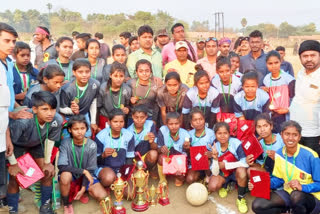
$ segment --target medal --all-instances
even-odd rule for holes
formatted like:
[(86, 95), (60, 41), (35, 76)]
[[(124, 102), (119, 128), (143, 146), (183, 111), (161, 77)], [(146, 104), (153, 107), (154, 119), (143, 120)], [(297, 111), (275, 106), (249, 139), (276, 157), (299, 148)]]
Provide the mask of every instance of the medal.
[(149, 139), (148, 135), (145, 135), (144, 138), (145, 141), (148, 141)]
[(290, 187), (288, 183), (284, 183), (284, 189), (290, 189)]
[(169, 163), (171, 159), (169, 158), (171, 157), (166, 157), (165, 160), (168, 164)]
[(115, 150), (112, 154), (113, 159), (114, 158), (118, 156), (117, 152)]
[(78, 104), (79, 104), (79, 98), (76, 97), (74, 100), (75, 103)]
[(122, 103), (120, 106), (120, 109), (124, 108), (124, 105)]
[(139, 97), (137, 96), (134, 97), (136, 98), (134, 99), (139, 100)]
[(269, 109), (271, 110), (275, 109), (274, 105), (272, 104), (270, 104)]

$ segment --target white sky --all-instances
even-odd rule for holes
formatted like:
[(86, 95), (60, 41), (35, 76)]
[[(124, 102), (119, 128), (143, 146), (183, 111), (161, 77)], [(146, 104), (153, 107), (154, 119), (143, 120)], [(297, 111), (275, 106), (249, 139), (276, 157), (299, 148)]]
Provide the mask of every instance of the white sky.
[(317, 29), (320, 30), (320, 0), (228, 0), (197, 0), (193, 1), (187, 0), (160, 0), (156, 1), (152, 0), (66, 0), (12, 0), (8, 1), (2, 0), (6, 3), (1, 5), (0, 11), (2, 12), (7, 9), (12, 11), (16, 9), (25, 10), (32, 9), (36, 9), (42, 12), (47, 12), (46, 4), (49, 2), (53, 5), (53, 11), (63, 8), (74, 11), (79, 11), (85, 18), (88, 13), (96, 13), (113, 14), (122, 12), (128, 14), (133, 14), (137, 11), (141, 10), (155, 13), (159, 10), (167, 11), (172, 16), (178, 19), (182, 19), (190, 23), (194, 20), (201, 21), (210, 20), (210, 28), (214, 28), (214, 12), (224, 12), (225, 26), (228, 27), (241, 28), (240, 20), (244, 17), (248, 20), (248, 25), (254, 25), (260, 23), (272, 23), (277, 25), (286, 20), (289, 24), (296, 25), (301, 25), (313, 22), (317, 25)]

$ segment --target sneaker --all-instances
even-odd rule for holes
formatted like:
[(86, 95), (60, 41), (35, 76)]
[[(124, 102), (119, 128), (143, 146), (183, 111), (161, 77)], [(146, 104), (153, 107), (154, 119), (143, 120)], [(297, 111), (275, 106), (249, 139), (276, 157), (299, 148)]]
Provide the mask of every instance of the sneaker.
[(4, 212), (8, 213), (9, 212), (9, 208), (7, 204), (6, 198), (1, 198), (0, 201), (0, 212)]
[(52, 208), (51, 202), (49, 199), (45, 204), (41, 205), (39, 212), (39, 214), (56, 214), (56, 212), (54, 212)]
[(242, 200), (237, 199), (236, 203), (239, 211), (241, 213), (247, 213), (248, 211), (247, 203), (246, 202), (245, 198), (240, 199)]
[(226, 197), (228, 193), (227, 189), (222, 187), (222, 188), (219, 189), (219, 195), (221, 198), (225, 198)]
[(72, 204), (71, 204), (67, 206), (64, 206), (64, 214), (74, 214), (74, 212)]

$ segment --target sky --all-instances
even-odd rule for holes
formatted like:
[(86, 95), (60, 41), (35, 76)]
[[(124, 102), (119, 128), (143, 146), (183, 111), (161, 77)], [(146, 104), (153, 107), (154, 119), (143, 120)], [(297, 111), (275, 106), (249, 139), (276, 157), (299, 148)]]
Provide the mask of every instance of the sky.
[(290, 24), (295, 25), (303, 25), (312, 22), (316, 24), (318, 30), (320, 30), (320, 0), (314, 0), (250, 0), (197, 0), (193, 1), (187, 0), (162, 0), (158, 1), (150, 0), (118, 0), (114, 1), (106, 0), (10, 0), (1, 6), (0, 11), (2, 12), (8, 9), (12, 11), (16, 9), (25, 10), (32, 9), (36, 9), (42, 12), (48, 12), (46, 4), (50, 2), (53, 6), (53, 11), (57, 11), (61, 8), (80, 12), (84, 18), (91, 13), (98, 13), (111, 14), (120, 13), (133, 14), (137, 11), (141, 10), (155, 13), (159, 10), (165, 11), (175, 18), (184, 20), (190, 23), (194, 20), (199, 21), (209, 20), (210, 28), (214, 28), (214, 12), (224, 12), (225, 27), (241, 28), (240, 20), (244, 17), (248, 20), (248, 25), (253, 25), (261, 23), (270, 23), (278, 25), (282, 22), (286, 21)]

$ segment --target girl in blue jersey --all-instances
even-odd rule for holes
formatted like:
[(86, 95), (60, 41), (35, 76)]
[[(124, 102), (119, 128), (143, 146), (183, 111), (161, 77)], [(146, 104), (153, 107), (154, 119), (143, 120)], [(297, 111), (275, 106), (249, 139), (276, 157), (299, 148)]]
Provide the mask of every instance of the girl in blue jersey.
[[(162, 162), (164, 157), (171, 155), (177, 155), (182, 154), (186, 155), (186, 149), (190, 140), (190, 136), (187, 130), (180, 128), (180, 117), (179, 113), (175, 112), (168, 112), (166, 116), (166, 125), (162, 126), (159, 130), (157, 140), (159, 154), (158, 163), (158, 172), (160, 179), (160, 183), (167, 182), (165, 175), (163, 173), (163, 164)], [(175, 184), (177, 186), (183, 185), (185, 179), (185, 175), (176, 175)]]
[(95, 172), (95, 174), (99, 179), (102, 185), (106, 187), (112, 184), (116, 178), (116, 174), (124, 164), (132, 164), (133, 162), (135, 145), (134, 138), (133, 134), (129, 131), (127, 129), (123, 128), (125, 123), (125, 115), (121, 109), (114, 109), (111, 113), (109, 119), (109, 127), (106, 128), (99, 132), (95, 139), (97, 146), (98, 164), (98, 168)]
[(257, 115), (264, 112), (269, 112), (269, 95), (264, 91), (258, 88), (259, 84), (259, 81), (257, 72), (249, 72), (244, 74), (241, 80), (242, 84), (242, 88), (243, 90), (236, 94), (234, 98), (234, 108), (235, 116), (241, 120), (254, 120)]
[(15, 96), (16, 101), (21, 105), (23, 101), (29, 88), (31, 87), (38, 82), (37, 80), (37, 76), (39, 72), (36, 68), (33, 67), (31, 61), (30, 63), (31, 53), (31, 49), (29, 45), (23, 42), (16, 42), (15, 47), (13, 51), (13, 55), (16, 60), (13, 70), (14, 83), (13, 88), (14, 88)]
[(190, 124), (189, 117), (190, 112), (193, 107), (197, 107), (202, 110), (205, 116), (206, 126), (212, 128), (216, 120), (216, 115), (219, 111), (219, 95), (218, 91), (214, 88), (210, 86), (210, 79), (208, 73), (201, 68), (196, 66), (197, 71), (194, 75), (194, 87), (190, 88), (187, 92), (186, 96), (184, 100), (182, 111), (184, 128), (191, 130)]
[(276, 132), (280, 132), (280, 124), (284, 122), (289, 119), (289, 108), (290, 100), (294, 97), (295, 93), (295, 81), (294, 77), (280, 69), (281, 61), (280, 54), (276, 51), (271, 51), (266, 55), (266, 60), (267, 68), (271, 73), (266, 75), (263, 81), (263, 87), (260, 87), (264, 90), (269, 94), (270, 98), (270, 105), (269, 107), (271, 111), (272, 115), (272, 119), (275, 125), (274, 129)]
[[(216, 142), (212, 148), (212, 152), (213, 158), (219, 161), (220, 174), (211, 176), (209, 181), (208, 190), (211, 192), (219, 191), (219, 196), (223, 198), (227, 196), (227, 185), (229, 181), (236, 181), (238, 185), (238, 197), (236, 203), (240, 212), (245, 214), (248, 210), (245, 198), (244, 197), (246, 192), (247, 180), (247, 171), (246, 157), (242, 147), (241, 143), (238, 139), (230, 137), (230, 129), (228, 124), (224, 122), (220, 122), (214, 125), (214, 129), (216, 138)], [(235, 171), (232, 172), (224, 171), (228, 169)], [(235, 165), (229, 167), (230, 162)], [(226, 178), (226, 173), (230, 174)], [(229, 163), (226, 163), (225, 160), (228, 160)]]
[(254, 162), (253, 159), (253, 155), (248, 155), (246, 159), (247, 162), (250, 167), (248, 169), (248, 174), (250, 177), (250, 170), (254, 170), (265, 171), (269, 172), (271, 174), (273, 170), (274, 164), (275, 153), (276, 151), (284, 146), (284, 144), (280, 134), (276, 133), (272, 133), (273, 127), (273, 122), (270, 117), (268, 113), (265, 113), (258, 115), (255, 120), (255, 125), (257, 134), (258, 134), (260, 139), (260, 143), (263, 149), (264, 153)]
[[(191, 138), (191, 142), (189, 142), (186, 148), (187, 152), (189, 152), (190, 147), (202, 146), (206, 146), (208, 150), (205, 155), (207, 155), (209, 159), (213, 156), (210, 150), (210, 146), (214, 142), (215, 138), (215, 135), (212, 129), (205, 127), (205, 118), (203, 113), (200, 109), (196, 108), (195, 108), (191, 111), (190, 115), (191, 119), (191, 124), (194, 129), (190, 130), (189, 134)], [(190, 169), (190, 166), (186, 177), (186, 181), (189, 185), (190, 184), (197, 181), (206, 174), (206, 175), (210, 173), (206, 173), (203, 171), (195, 171)]]

